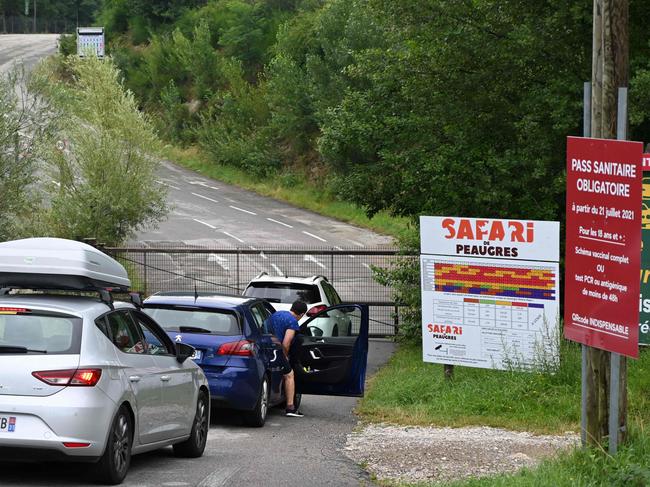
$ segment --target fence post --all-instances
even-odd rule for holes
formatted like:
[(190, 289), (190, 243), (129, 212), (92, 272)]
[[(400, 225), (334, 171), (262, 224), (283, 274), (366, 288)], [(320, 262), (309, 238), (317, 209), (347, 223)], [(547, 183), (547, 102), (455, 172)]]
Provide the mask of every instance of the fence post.
[(331, 267), (331, 281), (333, 284), (334, 280), (334, 249), (332, 249), (332, 252), (330, 256), (331, 257), (330, 261)]
[(398, 303), (395, 303), (394, 310), (394, 335), (397, 336), (399, 331), (399, 308), (397, 304)]
[(240, 292), (239, 284), (240, 282), (240, 249), (238, 246), (237, 251), (236, 274), (236, 287), (238, 292)]
[(147, 296), (147, 254), (145, 251), (143, 255), (144, 257), (143, 261), (144, 269), (144, 295)]

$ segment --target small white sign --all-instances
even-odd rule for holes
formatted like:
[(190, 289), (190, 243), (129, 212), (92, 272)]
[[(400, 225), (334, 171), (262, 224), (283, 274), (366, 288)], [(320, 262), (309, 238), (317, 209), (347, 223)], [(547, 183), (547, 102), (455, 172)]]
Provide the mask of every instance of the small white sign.
[(481, 257), (489, 258), (534, 260), (555, 262), (559, 261), (559, 222), (524, 220), (515, 220), (450, 217), (440, 217), (420, 216), (421, 254), (460, 256), (468, 258)]
[(79, 27), (77, 30), (77, 52), (80, 57), (84, 57), (88, 55), (94, 55), (100, 58), (104, 57), (105, 40), (104, 35), (104, 27)]

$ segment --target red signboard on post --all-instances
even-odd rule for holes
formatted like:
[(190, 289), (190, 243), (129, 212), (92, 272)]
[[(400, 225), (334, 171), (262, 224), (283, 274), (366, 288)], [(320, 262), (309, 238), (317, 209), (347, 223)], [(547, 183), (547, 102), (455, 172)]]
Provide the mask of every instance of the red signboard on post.
[(569, 137), (567, 143), (567, 196), (564, 333), (566, 338), (593, 347), (632, 357), (638, 357), (639, 280), (640, 266), (641, 232), (642, 143), (616, 140)]

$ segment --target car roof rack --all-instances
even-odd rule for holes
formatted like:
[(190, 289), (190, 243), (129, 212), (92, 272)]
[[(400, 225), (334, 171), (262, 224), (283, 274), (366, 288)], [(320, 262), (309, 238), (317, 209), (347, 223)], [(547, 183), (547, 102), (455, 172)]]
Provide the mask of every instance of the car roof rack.
[(131, 283), (125, 268), (117, 261), (88, 244), (71, 240), (55, 238), (29, 238), (0, 243), (0, 286), (5, 294), (11, 289), (27, 289), (43, 291), (64, 291), (95, 292), (99, 293), (101, 300), (112, 307), (112, 292), (128, 293)]

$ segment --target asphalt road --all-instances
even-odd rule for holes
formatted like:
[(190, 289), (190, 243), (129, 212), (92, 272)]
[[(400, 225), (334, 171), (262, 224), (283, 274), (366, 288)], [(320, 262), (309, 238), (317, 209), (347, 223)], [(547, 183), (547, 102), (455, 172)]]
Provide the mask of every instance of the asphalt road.
[(58, 34), (38, 34), (34, 35), (24, 34), (14, 34), (10, 35), (0, 35), (0, 73), (6, 72), (11, 69), (15, 62), (22, 61), (26, 68), (32, 67), (37, 61), (46, 56), (56, 52)]
[[(242, 426), (238, 414), (219, 411), (214, 415), (205, 456), (196, 460), (176, 459), (169, 448), (135, 457), (124, 486), (198, 486), (202, 487), (231, 486), (293, 486), (297, 485), (326, 486), (356, 486), (370, 483), (364, 471), (344, 456), (341, 449), (357, 421), (352, 412), (357, 399), (316, 396), (305, 396), (303, 402), (304, 418), (285, 418), (278, 409), (271, 410), (265, 428), (255, 429)], [(168, 219), (156, 229), (139, 233), (134, 243), (155, 246), (163, 243), (214, 246), (271, 246), (345, 248), (368, 248), (390, 243), (390, 239), (244, 190), (213, 181), (167, 162), (161, 167), (157, 184), (166, 185), (172, 210)], [(0, 485), (7, 486), (76, 486), (92, 485), (92, 466), (71, 464), (0, 464)], [(1, 35), (0, 40), (0, 72), (8, 70), (18, 58), (29, 68), (39, 59), (55, 51), (56, 35)], [(388, 341), (371, 341), (369, 357), (369, 374), (388, 359), (395, 345)]]
[(168, 202), (172, 209), (167, 220), (161, 223), (157, 229), (139, 233), (135, 240), (153, 246), (171, 241), (192, 245), (220, 247), (278, 246), (336, 248), (353, 248), (362, 249), (391, 244), (391, 238), (304, 210), (270, 198), (207, 178), (165, 160), (158, 173), (157, 184), (164, 185), (168, 190)]
[[(204, 456), (198, 459), (178, 459), (173, 456), (171, 447), (134, 457), (129, 473), (123, 485), (130, 487), (209, 487), (228, 486), (237, 487), (266, 486), (355, 486), (372, 484), (363, 469), (347, 458), (342, 451), (347, 436), (357, 424), (352, 411), (357, 401), (353, 398), (304, 396), (301, 409), (306, 415), (302, 418), (286, 418), (280, 409), (272, 409), (264, 428), (253, 428), (242, 426), (238, 414), (219, 411), (214, 415)], [(68, 486), (73, 487), (93, 485), (92, 466), (73, 464), (0, 464), (0, 482), (1, 486)], [(369, 369), (373, 371), (387, 360), (395, 347), (390, 341), (372, 340), (370, 344)]]

